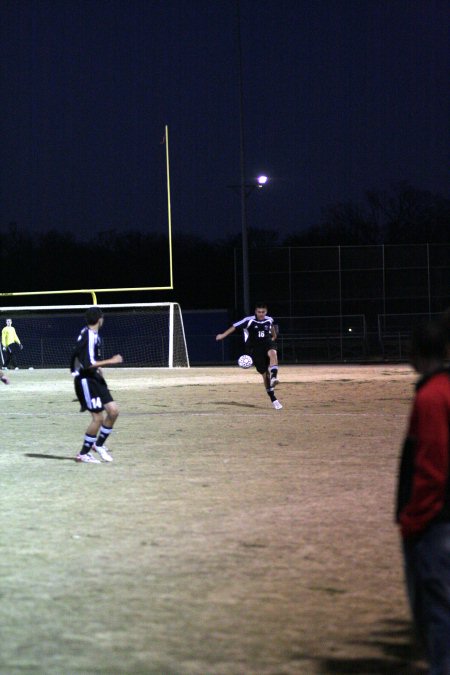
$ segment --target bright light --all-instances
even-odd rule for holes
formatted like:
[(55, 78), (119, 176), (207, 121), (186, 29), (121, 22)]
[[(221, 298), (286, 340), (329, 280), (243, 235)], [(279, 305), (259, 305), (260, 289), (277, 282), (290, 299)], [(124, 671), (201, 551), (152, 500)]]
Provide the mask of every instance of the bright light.
[(265, 175), (259, 175), (257, 179), (258, 184), (260, 187), (267, 183), (268, 179), (269, 178)]

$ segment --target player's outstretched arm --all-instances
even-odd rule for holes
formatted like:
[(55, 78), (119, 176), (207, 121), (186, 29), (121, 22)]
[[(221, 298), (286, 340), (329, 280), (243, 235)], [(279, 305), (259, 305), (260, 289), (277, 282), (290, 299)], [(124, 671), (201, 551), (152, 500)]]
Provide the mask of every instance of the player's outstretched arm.
[(103, 367), (105, 366), (118, 364), (123, 362), (123, 357), (119, 354), (117, 354), (112, 357), (111, 358), (100, 361), (96, 361), (94, 365), (97, 367)]
[(225, 338), (236, 330), (235, 326), (231, 326), (231, 327), (227, 329), (224, 333), (219, 333), (216, 337), (216, 341), (219, 341), (225, 339)]

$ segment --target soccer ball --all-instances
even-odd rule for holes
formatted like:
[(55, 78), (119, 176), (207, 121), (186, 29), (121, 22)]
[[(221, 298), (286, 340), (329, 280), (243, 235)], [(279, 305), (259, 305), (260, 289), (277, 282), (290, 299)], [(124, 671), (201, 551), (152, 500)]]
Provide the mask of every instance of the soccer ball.
[(249, 368), (253, 365), (253, 361), (250, 355), (241, 355), (238, 360), (238, 365), (242, 368)]

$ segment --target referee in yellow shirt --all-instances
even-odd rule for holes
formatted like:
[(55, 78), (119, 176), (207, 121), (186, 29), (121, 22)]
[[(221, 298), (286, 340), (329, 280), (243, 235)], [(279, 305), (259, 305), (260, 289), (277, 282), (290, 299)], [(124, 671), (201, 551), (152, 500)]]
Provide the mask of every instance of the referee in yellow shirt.
[(4, 364), (5, 368), (18, 368), (16, 360), (16, 355), (17, 349), (22, 349), (23, 347), (17, 334), (15, 329), (12, 325), (12, 319), (6, 319), (6, 326), (3, 328), (1, 336), (2, 346), (2, 355), (4, 359)]

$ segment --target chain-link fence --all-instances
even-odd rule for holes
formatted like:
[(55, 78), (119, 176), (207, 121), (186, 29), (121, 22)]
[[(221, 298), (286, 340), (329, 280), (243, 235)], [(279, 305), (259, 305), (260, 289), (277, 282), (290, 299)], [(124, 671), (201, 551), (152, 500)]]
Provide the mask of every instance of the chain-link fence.
[[(268, 303), (270, 314), (276, 317), (280, 325), (280, 344), (287, 360), (369, 360), (381, 358), (399, 360), (407, 359), (407, 340), (412, 327), (419, 318), (438, 314), (450, 305), (450, 244), (335, 246), (252, 248), (249, 253), (249, 276), (251, 301), (262, 300)], [(239, 253), (235, 257), (235, 315), (239, 315), (242, 292), (242, 272)]]

